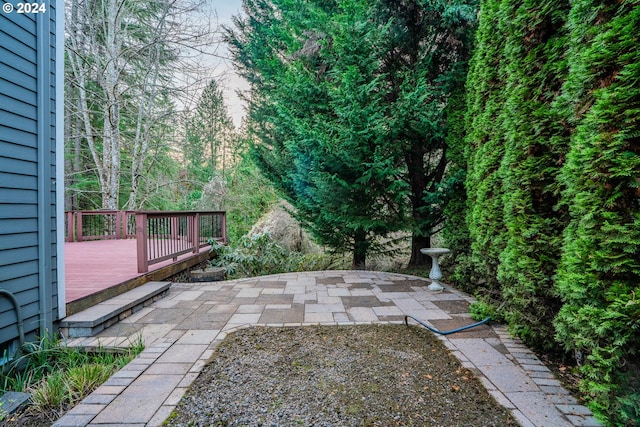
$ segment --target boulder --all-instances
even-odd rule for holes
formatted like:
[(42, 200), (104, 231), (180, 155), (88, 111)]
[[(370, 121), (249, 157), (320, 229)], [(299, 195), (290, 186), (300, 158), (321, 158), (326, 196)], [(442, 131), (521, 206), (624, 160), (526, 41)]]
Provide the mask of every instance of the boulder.
[(311, 240), (309, 233), (304, 230), (299, 223), (290, 213), (295, 210), (293, 206), (285, 201), (280, 201), (252, 227), (248, 234), (250, 236), (266, 233), (270, 235), (271, 239), (287, 250), (292, 252), (311, 253), (318, 253), (322, 252), (321, 248)]

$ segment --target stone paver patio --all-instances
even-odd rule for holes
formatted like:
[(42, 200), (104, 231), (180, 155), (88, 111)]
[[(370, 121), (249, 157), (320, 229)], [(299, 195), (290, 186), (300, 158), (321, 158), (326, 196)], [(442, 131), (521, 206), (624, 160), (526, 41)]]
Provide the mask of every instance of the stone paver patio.
[[(304, 273), (293, 273), (230, 281), (192, 284), (173, 284), (168, 295), (103, 331), (96, 337), (70, 340), (69, 346), (121, 346), (142, 338), (147, 347), (140, 355), (60, 419), (54, 426), (160, 426), (173, 410), (212, 354), (216, 346), (232, 331), (249, 326), (349, 325), (367, 323), (402, 323), (405, 315), (412, 315), (441, 330), (450, 330), (473, 322), (468, 315), (468, 305), (474, 299), (448, 286), (441, 294), (427, 290), (429, 281), (418, 277), (379, 272), (353, 271), (325, 271)], [(486, 324), (463, 332), (439, 337), (464, 366), (472, 370), (498, 402), (510, 410), (517, 421), (524, 427), (600, 426), (588, 409), (578, 403), (534, 354), (518, 340), (510, 338), (503, 326)]]

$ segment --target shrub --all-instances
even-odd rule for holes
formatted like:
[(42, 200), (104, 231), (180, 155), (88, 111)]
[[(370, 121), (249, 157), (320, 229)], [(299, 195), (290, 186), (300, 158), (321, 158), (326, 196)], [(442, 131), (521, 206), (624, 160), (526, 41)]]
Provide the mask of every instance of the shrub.
[(572, 219), (564, 232), (563, 254), (557, 276), (556, 289), (564, 304), (555, 321), (558, 339), (566, 350), (573, 352), (581, 365), (582, 380), (581, 387), (593, 412), (611, 425), (640, 426), (639, 356), (640, 352), (640, 221), (640, 147), (638, 116), (640, 109), (640, 52), (637, 41), (637, 30), (640, 26), (640, 8), (637, 1), (614, 4), (600, 0), (581, 0), (573, 6), (569, 17), (571, 73), (564, 87), (565, 115), (575, 127), (562, 176), (565, 188), (563, 197)]
[(241, 237), (234, 246), (223, 246), (214, 242), (211, 250), (216, 256), (212, 263), (216, 267), (225, 267), (230, 278), (252, 277), (287, 272), (324, 270), (330, 269), (334, 262), (333, 258), (323, 254), (305, 254), (287, 251), (271, 239), (268, 232), (254, 235)]

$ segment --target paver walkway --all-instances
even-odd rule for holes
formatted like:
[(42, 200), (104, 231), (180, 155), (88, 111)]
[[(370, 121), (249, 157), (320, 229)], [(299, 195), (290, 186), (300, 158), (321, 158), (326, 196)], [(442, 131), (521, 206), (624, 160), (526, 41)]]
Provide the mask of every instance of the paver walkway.
[[(252, 325), (281, 326), (357, 324), (366, 323), (402, 323), (406, 313), (428, 322), (440, 330), (450, 330), (473, 322), (468, 316), (468, 305), (472, 298), (448, 287), (441, 294), (427, 290), (428, 281), (417, 277), (389, 273), (354, 271), (326, 271), (307, 273), (294, 273), (240, 280), (199, 284), (173, 284), (168, 296), (146, 307), (102, 332), (95, 338), (74, 339), (69, 345), (122, 345), (142, 337), (147, 347), (140, 355), (60, 419), (54, 426), (160, 426), (170, 414), (220, 342), (229, 332)], [(503, 327), (496, 325), (483, 325), (463, 332), (439, 337), (464, 366), (472, 370), (498, 402), (509, 409), (522, 426), (599, 426), (588, 409), (580, 405), (560, 384), (538, 358), (518, 340), (510, 338)]]

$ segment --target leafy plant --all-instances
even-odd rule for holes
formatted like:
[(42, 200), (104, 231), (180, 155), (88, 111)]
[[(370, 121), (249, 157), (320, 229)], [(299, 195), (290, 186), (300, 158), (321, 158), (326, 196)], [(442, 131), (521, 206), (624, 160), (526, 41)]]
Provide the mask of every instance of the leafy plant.
[(88, 351), (78, 348), (67, 347), (63, 341), (47, 334), (36, 342), (24, 344), (22, 354), (0, 372), (0, 384), (3, 391), (11, 390), (31, 393), (33, 406), (43, 412), (62, 412), (78, 402), (141, 352), (144, 347), (140, 338), (125, 349), (113, 349), (98, 348), (93, 351)]
[(495, 306), (482, 301), (478, 301), (470, 304), (469, 308), (471, 316), (474, 320), (482, 320), (487, 317), (491, 317), (494, 321), (501, 317), (498, 313), (498, 311)]
[(314, 254), (305, 254), (287, 251), (271, 239), (267, 232), (250, 236), (242, 236), (234, 246), (223, 246), (214, 242), (211, 251), (215, 253), (217, 257), (211, 262), (214, 266), (225, 267), (230, 278), (251, 277), (288, 272), (324, 270), (331, 268), (334, 259), (326, 255)]
[(260, 173), (258, 169), (248, 156), (243, 156), (241, 160), (226, 176), (227, 195), (223, 207), (227, 214), (227, 231), (228, 241), (232, 244), (245, 235), (258, 220), (263, 215), (274, 205), (278, 197), (273, 187)]

